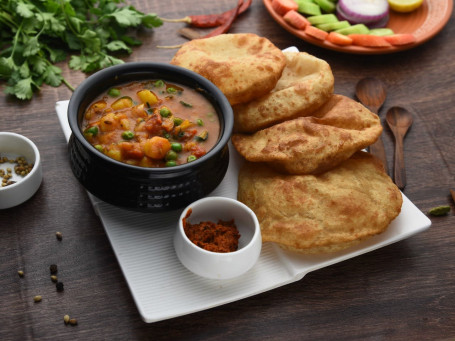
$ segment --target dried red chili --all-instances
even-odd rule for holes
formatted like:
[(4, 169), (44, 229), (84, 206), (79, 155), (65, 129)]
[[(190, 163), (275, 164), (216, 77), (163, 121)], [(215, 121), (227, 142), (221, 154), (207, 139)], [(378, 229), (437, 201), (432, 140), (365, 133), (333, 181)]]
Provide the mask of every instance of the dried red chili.
[(193, 211), (190, 208), (182, 221), (185, 233), (190, 240), (196, 245), (208, 251), (224, 253), (236, 251), (238, 248), (238, 241), (240, 237), (240, 234), (234, 222), (234, 219), (229, 221), (224, 221), (220, 220), (216, 223), (208, 221), (201, 222), (198, 224), (190, 224), (187, 220)]
[(220, 26), (204, 36), (201, 38), (207, 38), (212, 37), (228, 32), (228, 31), (237, 17), (238, 15), (239, 9), (243, 3), (243, 0), (239, 0), (236, 9), (230, 15), (229, 19)]
[(222, 25), (229, 20), (237, 9), (238, 7), (238, 15), (244, 12), (251, 6), (252, 0), (245, 0), (239, 9), (238, 6), (227, 11), (222, 13), (205, 15), (197, 15), (187, 16), (183, 18), (179, 19), (162, 19), (163, 21), (168, 22), (184, 22), (194, 27), (201, 28), (205, 28), (216, 27)]

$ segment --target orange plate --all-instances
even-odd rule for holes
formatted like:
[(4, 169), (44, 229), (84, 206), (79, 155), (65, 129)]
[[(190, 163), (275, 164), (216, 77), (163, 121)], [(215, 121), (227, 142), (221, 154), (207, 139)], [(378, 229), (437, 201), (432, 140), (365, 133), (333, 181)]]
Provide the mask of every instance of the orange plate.
[(387, 27), (391, 28), (395, 33), (413, 33), (416, 38), (416, 43), (400, 46), (385, 47), (377, 48), (379, 47), (343, 46), (339, 46), (329, 42), (326, 40), (322, 41), (311, 37), (301, 30), (297, 30), (285, 22), (282, 17), (274, 11), (271, 5), (272, 0), (263, 0), (265, 6), (272, 17), (276, 21), (285, 29), (296, 36), (312, 44), (325, 48), (342, 52), (357, 54), (381, 54), (392, 53), (413, 48), (427, 41), (437, 34), (446, 24), (450, 18), (453, 7), (453, 0), (424, 0), (423, 4), (415, 11), (408, 13), (401, 13), (390, 11), (390, 18)]

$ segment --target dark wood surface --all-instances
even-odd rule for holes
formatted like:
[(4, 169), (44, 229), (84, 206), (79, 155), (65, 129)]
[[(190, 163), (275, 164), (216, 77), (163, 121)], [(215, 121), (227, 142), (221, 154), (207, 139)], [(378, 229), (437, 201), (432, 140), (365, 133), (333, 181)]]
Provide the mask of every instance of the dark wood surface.
[[(65, 139), (58, 125), (54, 108), (56, 101), (68, 99), (72, 93), (65, 87), (44, 87), (39, 95), (28, 102), (21, 102), (0, 94), (0, 131), (11, 131), (25, 135), (36, 143), (42, 155), (44, 178), (42, 185), (34, 197), (18, 207), (0, 211), (0, 340), (7, 340), (256, 340), (430, 340), (455, 338), (455, 219), (449, 189), (454, 189), (455, 155), (455, 26), (453, 15), (447, 26), (433, 39), (411, 50), (389, 55), (352, 55), (321, 49), (296, 38), (283, 29), (271, 19), (261, 0), (254, 0), (250, 9), (237, 19), (230, 33), (251, 32), (268, 38), (280, 48), (294, 46), (327, 61), (331, 65), (335, 78), (335, 93), (354, 97), (356, 81), (367, 76), (379, 77), (387, 86), (387, 99), (380, 113), (383, 120), (388, 108), (398, 105), (408, 108), (414, 114), (414, 123), (405, 140), (404, 147), (407, 176), (406, 196), (423, 212), (437, 205), (451, 205), (453, 210), (447, 216), (434, 218), (430, 229), (403, 241), (308, 274), (302, 280), (246, 299), (193, 314), (150, 324), (142, 321), (104, 230), (90, 203), (86, 193), (70, 172)], [(146, 1), (131, 1), (138, 9), (170, 18), (228, 10), (236, 1), (190, 0)], [(167, 24), (153, 31), (140, 31), (144, 44), (125, 60), (169, 62), (176, 50), (157, 49), (156, 45), (174, 45), (186, 41), (176, 33), (184, 24)], [(49, 278), (49, 266), (53, 262), (60, 266), (59, 276), (65, 285), (64, 293), (57, 293)], [(393, 135), (384, 124), (384, 141), (391, 170), (393, 166)], [(65, 76), (75, 87), (85, 78), (84, 74), (70, 70), (62, 63)], [(65, 326), (62, 319), (66, 313), (78, 319), (78, 326)], [(43, 301), (36, 305), (32, 298), (37, 294), (43, 295)], [(63, 240), (58, 242), (55, 237), (56, 230), (63, 233)], [(25, 270), (25, 278), (18, 278), (17, 269)]]

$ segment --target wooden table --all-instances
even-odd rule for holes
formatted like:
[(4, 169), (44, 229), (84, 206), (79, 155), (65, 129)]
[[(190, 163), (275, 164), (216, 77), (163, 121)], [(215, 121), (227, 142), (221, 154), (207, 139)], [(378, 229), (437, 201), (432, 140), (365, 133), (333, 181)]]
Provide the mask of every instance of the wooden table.
[[(101, 223), (91, 206), (87, 194), (71, 173), (64, 136), (58, 125), (54, 108), (56, 101), (68, 99), (72, 93), (65, 87), (53, 88), (45, 86), (30, 102), (22, 102), (0, 94), (0, 131), (11, 131), (25, 135), (36, 143), (42, 155), (44, 178), (42, 185), (34, 197), (18, 207), (0, 211), (0, 265), (1, 273), (0, 340), (168, 340), (202, 339), (260, 340), (265, 339), (304, 340), (386, 340), (447, 339), (455, 337), (455, 218), (452, 211), (445, 217), (431, 217), (432, 225), (427, 231), (392, 245), (311, 273), (299, 281), (246, 299), (193, 314), (149, 324), (142, 321)], [(331, 65), (335, 78), (335, 92), (354, 98), (355, 83), (364, 76), (377, 76), (387, 84), (388, 94), (382, 113), (395, 104), (404, 106), (414, 113), (414, 123), (405, 141), (405, 156), (408, 184), (403, 193), (423, 212), (437, 205), (454, 205), (448, 189), (455, 188), (455, 89), (455, 26), (453, 15), (447, 26), (435, 37), (419, 47), (395, 54), (366, 56), (346, 54), (318, 48), (294, 37), (272, 20), (261, 0), (254, 0), (250, 9), (237, 19), (230, 33), (251, 32), (268, 38), (280, 48), (293, 46), (325, 60)], [(156, 45), (174, 45), (186, 41), (176, 33), (184, 24), (166, 24), (156, 30), (139, 32), (144, 45), (135, 49), (127, 61), (149, 61), (168, 62), (176, 50), (158, 49)], [(137, 0), (132, 2), (140, 11), (157, 13), (163, 17), (179, 17), (191, 14), (211, 13), (229, 9), (234, 1), (186, 0), (153, 1)], [(60, 265), (59, 277), (64, 279), (65, 291), (57, 296), (49, 277), (49, 266), (52, 262)], [(62, 62), (65, 77), (76, 87), (86, 75), (71, 70)], [(386, 126), (384, 140), (391, 168), (393, 157), (393, 137)], [(65, 326), (62, 319), (66, 313), (78, 319), (78, 326)], [(33, 297), (39, 293), (45, 299), (39, 304), (34, 304)], [(57, 230), (63, 232), (63, 240), (59, 243), (54, 235)], [(25, 278), (19, 278), (17, 272), (20, 268), (25, 271)]]

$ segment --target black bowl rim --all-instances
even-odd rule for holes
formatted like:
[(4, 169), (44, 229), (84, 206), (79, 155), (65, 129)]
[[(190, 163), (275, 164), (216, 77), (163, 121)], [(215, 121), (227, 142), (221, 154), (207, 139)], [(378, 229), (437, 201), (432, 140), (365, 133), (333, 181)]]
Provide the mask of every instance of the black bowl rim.
[[(232, 108), (227, 98), (219, 88), (206, 78), (191, 70), (179, 66), (166, 63), (156, 62), (128, 62), (103, 69), (87, 77), (75, 90), (69, 101), (67, 114), (69, 123), (72, 133), (77, 140), (85, 146), (87, 150), (104, 160), (119, 166), (131, 169), (135, 171), (160, 174), (161, 173), (165, 174), (174, 173), (185, 171), (195, 167), (206, 159), (215, 155), (223, 149), (229, 141), (232, 133), (234, 120)], [(107, 78), (111, 81), (113, 74), (140, 72), (155, 71), (164, 73), (168, 70), (175, 73), (181, 73), (183, 77), (187, 77), (201, 85), (204, 90), (213, 95), (217, 101), (221, 111), (224, 113), (224, 128), (220, 133), (221, 135), (217, 143), (203, 157), (191, 162), (173, 167), (155, 168), (151, 168), (132, 165), (115, 160), (96, 150), (84, 137), (79, 127), (78, 118), (78, 113), (80, 104), (93, 85), (97, 83), (102, 79)]]

